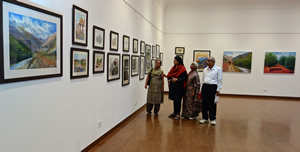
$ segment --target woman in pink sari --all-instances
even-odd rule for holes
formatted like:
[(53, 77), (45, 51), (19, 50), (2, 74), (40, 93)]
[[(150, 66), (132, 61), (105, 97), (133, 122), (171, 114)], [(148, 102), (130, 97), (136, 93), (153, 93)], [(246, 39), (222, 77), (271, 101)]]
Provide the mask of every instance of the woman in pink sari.
[(198, 99), (198, 93), (200, 90), (200, 81), (199, 76), (197, 70), (198, 64), (197, 62), (193, 62), (190, 67), (191, 70), (188, 75), (188, 78), (186, 86), (185, 94), (183, 102), (182, 113), (182, 117), (192, 120), (196, 119), (197, 115), (198, 117), (201, 110), (201, 104), (202, 104), (200, 99)]

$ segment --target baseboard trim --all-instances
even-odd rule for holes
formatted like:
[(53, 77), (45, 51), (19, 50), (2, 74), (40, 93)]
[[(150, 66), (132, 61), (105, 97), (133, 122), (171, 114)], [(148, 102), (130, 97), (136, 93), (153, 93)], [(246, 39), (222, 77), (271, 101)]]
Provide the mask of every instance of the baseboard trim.
[[(254, 95), (238, 94), (222, 94), (221, 92), (220, 96), (228, 96), (235, 97), (233, 96), (238, 97), (257, 97), (268, 98), (272, 99), (270, 98), (274, 99), (275, 98), (281, 99), (279, 98), (283, 99), (281, 98), (290, 99), (300, 99), (300, 97), (296, 97), (280, 96), (264, 95)], [(164, 94), (168, 94), (169, 92), (170, 91), (165, 91)]]
[(125, 123), (136, 114), (143, 111), (145, 106), (146, 106), (146, 104), (144, 105), (129, 116), (123, 120), (114, 127), (107, 132), (96, 140), (81, 151), (82, 152), (88, 152), (90, 150), (105, 138), (117, 129), (122, 125)]

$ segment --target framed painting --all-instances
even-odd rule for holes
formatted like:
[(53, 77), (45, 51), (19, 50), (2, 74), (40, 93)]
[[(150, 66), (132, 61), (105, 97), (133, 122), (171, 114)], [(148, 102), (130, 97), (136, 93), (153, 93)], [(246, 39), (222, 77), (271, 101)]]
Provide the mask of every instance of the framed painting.
[(184, 54), (185, 50), (185, 48), (183, 47), (175, 47), (175, 54)]
[(71, 48), (71, 61), (70, 66), (71, 64), (70, 73), (71, 74), (70, 77), (71, 79), (80, 78), (88, 77), (89, 75), (89, 50), (76, 48)]
[(265, 73), (275, 73), (290, 74), (294, 74), (295, 72), (295, 68), (296, 52), (265, 52), (264, 72)]
[(111, 81), (120, 79), (120, 54), (110, 53), (108, 53), (107, 56), (107, 71), (108, 69), (107, 76), (107, 81)]
[(98, 51), (94, 51), (93, 54), (93, 72), (94, 74), (99, 73), (104, 73), (104, 69), (105, 65), (104, 67), (105, 61), (105, 53), (103, 52)]
[(123, 51), (125, 52), (129, 52), (130, 38), (129, 36), (125, 35), (123, 35)]
[(145, 43), (146, 42), (142, 41), (140, 43), (140, 54), (145, 54)]
[(148, 72), (150, 68), (151, 70), (151, 45), (147, 44), (146, 45), (146, 51), (145, 49), (146, 53), (146, 54), (145, 58), (146, 56), (145, 61), (145, 71), (147, 75)]
[(1, 37), (0, 44), (1, 42), (0, 57), (0, 83), (7, 83), (54, 77), (59, 77), (63, 75), (63, 24), (63, 19), (62, 15), (17, 1), (13, 0), (3, 0), (1, 3), (2, 14), (1, 25)]
[(202, 72), (205, 67), (207, 66), (206, 63), (207, 58), (210, 57), (211, 53), (211, 51), (207, 50), (194, 50), (193, 57), (193, 61), (198, 63), (198, 67), (197, 71), (200, 72)]
[(105, 29), (95, 26), (93, 26), (93, 48), (98, 49), (102, 49), (102, 50), (104, 49), (105, 41)]
[(156, 58), (155, 52), (156, 53), (155, 47), (156, 46), (152, 45), (152, 58)]
[(118, 51), (119, 38), (119, 34), (117, 32), (111, 31), (110, 34), (110, 50), (117, 51)]
[(159, 59), (160, 57), (160, 46), (158, 45), (156, 45), (156, 59)]
[(123, 54), (122, 57), (122, 86), (129, 85), (130, 81), (130, 73), (129, 75), (130, 71), (130, 55), (127, 55)]
[(153, 59), (151, 61), (151, 68), (154, 68), (155, 66), (155, 61), (157, 60)]
[(142, 80), (144, 79), (145, 75), (145, 56), (141, 55), (140, 58), (140, 65), (139, 63), (140, 67), (139, 74), (139, 79)]
[(88, 11), (85, 10), (75, 5), (73, 5), (73, 9), (72, 26), (72, 44), (80, 45), (85, 46), (87, 46), (88, 36)]
[(139, 68), (138, 70), (139, 66), (139, 56), (135, 55), (132, 55), (131, 58), (131, 76), (135, 76), (138, 75), (139, 71), (138, 72)]
[(222, 71), (225, 72), (238, 72), (247, 73), (251, 73), (252, 57), (252, 52), (233, 51), (232, 51), (224, 51), (223, 58), (223, 62)]
[(160, 53), (160, 58), (159, 58), (161, 62), (161, 67), (163, 64), (163, 53)]
[(133, 53), (138, 53), (138, 40), (137, 39), (133, 39)]

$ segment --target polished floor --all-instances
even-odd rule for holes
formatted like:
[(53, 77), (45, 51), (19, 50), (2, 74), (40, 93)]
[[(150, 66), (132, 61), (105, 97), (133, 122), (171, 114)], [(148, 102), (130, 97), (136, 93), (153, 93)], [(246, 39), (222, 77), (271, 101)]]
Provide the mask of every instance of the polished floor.
[(158, 117), (150, 116), (146, 116), (146, 111), (141, 111), (137, 113), (90, 150), (90, 152), (158, 152), (197, 152), (201, 151), (206, 152), (216, 151), (221, 152), (300, 152), (300, 99), (262, 97), (227, 96), (221, 96), (217, 109), (217, 123), (215, 127), (209, 124), (199, 124), (198, 122), (201, 116), (196, 120), (186, 120), (188, 119), (174, 120), (167, 117), (172, 111), (172, 101), (169, 100), (165, 94), (165, 100)]

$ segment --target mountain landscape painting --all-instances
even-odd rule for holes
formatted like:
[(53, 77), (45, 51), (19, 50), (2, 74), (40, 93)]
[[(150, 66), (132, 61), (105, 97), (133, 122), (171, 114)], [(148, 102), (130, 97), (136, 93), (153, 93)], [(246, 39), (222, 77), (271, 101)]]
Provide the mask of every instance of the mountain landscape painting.
[(252, 57), (252, 52), (248, 52), (230, 51), (224, 51), (223, 60), (223, 72), (236, 72), (251, 73)]
[(207, 66), (206, 63), (207, 58), (210, 57), (210, 51), (198, 50), (194, 50), (193, 61), (197, 62), (198, 63), (198, 67), (197, 71), (203, 71), (203, 69)]
[(264, 73), (280, 73), (293, 74), (295, 69), (296, 52), (266, 52), (265, 54)]
[(10, 58), (10, 70), (36, 69), (49, 68), (57, 68), (57, 27), (56, 23), (54, 23), (19, 14), (15, 13), (9, 12), (9, 44), (10, 54), (9, 52)]

